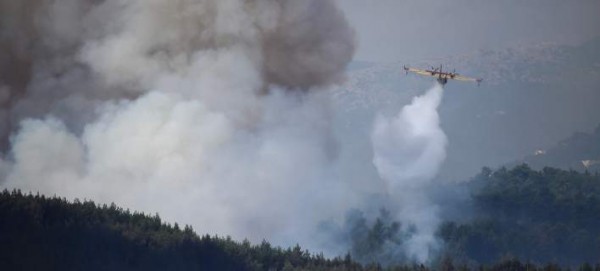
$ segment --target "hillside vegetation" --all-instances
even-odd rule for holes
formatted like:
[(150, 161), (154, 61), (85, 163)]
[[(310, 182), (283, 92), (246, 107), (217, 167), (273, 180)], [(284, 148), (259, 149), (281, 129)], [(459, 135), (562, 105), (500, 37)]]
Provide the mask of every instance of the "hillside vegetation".
[[(470, 208), (463, 208), (463, 218), (455, 221), (447, 220), (438, 228), (437, 234), (442, 243), (437, 252), (438, 257), (435, 261), (437, 266), (450, 262), (465, 264), (473, 269), (481, 265), (488, 266), (510, 259), (542, 265), (550, 263), (565, 267), (575, 268), (585, 263), (598, 263), (600, 259), (600, 176), (593, 174), (549, 168), (537, 171), (524, 164), (510, 169), (502, 168), (494, 171), (486, 167), (468, 183), (460, 185), (470, 193)], [(345, 226), (346, 237), (349, 241), (351, 256), (363, 264), (374, 261), (389, 265), (406, 263), (402, 249), (412, 233), (410, 225), (403, 225), (403, 221), (394, 221), (388, 211), (382, 210), (380, 215), (373, 221), (369, 221), (363, 213), (357, 211), (350, 216)]]
[(266, 241), (258, 245), (251, 245), (248, 241), (238, 242), (225, 238), (206, 236), (199, 237), (189, 226), (181, 227), (164, 223), (157, 215), (151, 216), (122, 209), (114, 205), (97, 205), (90, 201), (76, 201), (71, 203), (64, 199), (39, 195), (25, 195), (18, 191), (5, 191), (0, 194), (0, 270), (272, 270), (292, 270), (297, 267), (306, 270), (361, 270), (360, 266), (349, 259), (326, 259), (321, 255), (313, 255), (297, 246), (293, 248), (285, 249), (273, 247)]
[[(157, 215), (152, 216), (123, 209), (114, 205), (98, 205), (90, 201), (78, 201), (70, 202), (65, 199), (4, 190), (0, 195), (0, 270), (430, 270), (425, 266), (411, 264), (409, 260), (389, 252), (389, 244), (401, 245), (406, 233), (400, 230), (401, 223), (393, 220), (389, 212), (383, 211), (373, 224), (358, 216), (349, 240), (351, 247), (348, 255), (342, 258), (327, 259), (321, 254), (312, 254), (298, 246), (285, 249), (272, 246), (266, 240), (259, 244), (208, 235), (198, 236), (191, 227), (167, 224)], [(510, 169), (502, 168), (494, 171), (486, 168), (468, 183), (476, 213), (471, 220), (459, 222), (446, 221), (439, 228), (438, 235), (444, 243), (438, 257), (430, 265), (435, 270), (479, 269), (486, 270), (560, 270), (561, 266), (584, 270), (600, 270), (600, 265), (593, 266), (586, 263), (597, 263), (600, 259), (600, 175), (549, 168), (537, 171), (524, 164)]]
[(540, 263), (552, 262), (568, 266), (572, 266), (587, 262), (598, 262), (600, 258), (600, 177), (596, 174), (582, 173), (549, 168), (537, 171), (526, 165), (520, 165), (508, 171), (505, 167), (495, 171), (486, 168), (472, 181), (474, 205), (477, 213), (473, 221), (466, 224), (447, 222), (440, 229), (440, 235), (447, 244), (447, 253), (455, 258), (482, 263), (490, 263), (503, 258), (514, 257)]

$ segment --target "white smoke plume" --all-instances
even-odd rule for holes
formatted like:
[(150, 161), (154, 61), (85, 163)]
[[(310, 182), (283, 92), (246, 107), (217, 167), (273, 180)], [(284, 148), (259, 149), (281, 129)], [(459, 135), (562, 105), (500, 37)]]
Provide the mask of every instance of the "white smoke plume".
[(74, 198), (85, 198), (152, 213), (159, 212), (166, 220), (193, 225), (197, 232), (226, 235), (258, 241), (265, 238), (279, 245), (309, 244), (311, 232), (318, 222), (339, 215), (357, 200), (330, 171), (337, 150), (330, 128), (329, 96), (323, 89), (343, 79), (343, 70), (354, 54), (354, 33), (332, 0), (88, 0), (24, 1), (0, 0), (0, 133), (5, 155), (0, 164), (0, 186)]
[(374, 155), (373, 162), (381, 178), (387, 182), (393, 203), (398, 206), (397, 219), (403, 222), (405, 227), (410, 227), (405, 231), (413, 231), (404, 245), (404, 252), (408, 258), (423, 263), (429, 261), (432, 252), (439, 248), (439, 244), (435, 237), (435, 232), (440, 222), (438, 214), (438, 207), (433, 203), (429, 193), (432, 182), (446, 156), (447, 137), (440, 127), (440, 122), (437, 109), (441, 102), (443, 94), (442, 85), (437, 84), (422, 96), (416, 97), (393, 118), (388, 118), (378, 115), (372, 134), (372, 140)]

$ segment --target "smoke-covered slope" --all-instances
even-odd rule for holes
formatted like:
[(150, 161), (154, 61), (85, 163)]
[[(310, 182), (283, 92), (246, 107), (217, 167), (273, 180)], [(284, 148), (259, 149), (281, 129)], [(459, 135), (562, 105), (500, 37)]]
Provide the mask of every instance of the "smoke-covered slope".
[[(350, 256), (329, 259), (302, 249), (298, 246), (285, 249), (270, 245), (267, 240), (258, 244), (206, 235), (200, 237), (188, 226), (170, 225), (163, 222), (158, 215), (151, 216), (123, 209), (115, 205), (99, 205), (89, 201), (70, 201), (59, 198), (5, 191), (0, 192), (0, 267), (4, 270), (309, 270), (421, 270), (453, 270), (453, 262), (464, 270), (480, 270), (484, 267), (476, 263), (491, 263), (484, 270), (562, 270), (558, 266), (539, 260), (552, 258), (552, 253), (558, 253), (556, 259), (568, 259), (572, 266), (580, 265), (585, 259), (598, 260), (593, 256), (598, 250), (598, 241), (592, 238), (582, 239), (582, 235), (598, 231), (581, 227), (581, 219), (576, 219), (566, 227), (520, 227), (521, 234), (535, 237), (518, 243), (516, 248), (507, 242), (518, 233), (495, 220), (482, 223), (465, 224), (447, 223), (441, 229), (440, 234), (449, 244), (445, 258), (437, 258), (431, 267), (409, 263), (403, 258), (389, 250), (392, 244), (405, 242), (407, 236), (384, 210), (374, 224), (366, 220), (361, 212), (348, 217), (347, 226), (353, 230), (345, 238), (351, 245)], [(500, 198), (494, 202), (498, 207), (510, 204), (508, 195), (531, 199), (531, 187), (520, 193), (515, 193), (522, 184), (512, 182), (508, 188), (504, 189), (488, 184), (487, 194), (481, 199)], [(596, 191), (598, 186), (572, 173), (550, 170), (545, 176), (576, 177), (574, 186), (566, 189), (571, 192)], [(554, 200), (552, 204), (566, 206), (561, 211), (560, 215), (574, 215), (570, 211), (583, 201), (576, 198), (565, 198), (575, 201), (575, 205)], [(527, 260), (527, 265), (516, 260), (499, 261), (503, 253)], [(521, 168), (506, 172), (503, 176), (514, 176), (514, 172), (536, 174)], [(547, 231), (563, 231), (554, 238), (543, 238)], [(523, 214), (530, 215), (543, 206), (532, 206)], [(530, 248), (548, 240), (545, 249)], [(522, 256), (519, 246), (527, 246), (526, 254), (534, 257)], [(364, 263), (376, 261), (380, 264), (361, 265), (354, 260)], [(548, 179), (553, 184), (559, 184), (558, 178)], [(577, 247), (582, 244), (592, 244), (592, 247)], [(598, 210), (591, 208), (588, 214)], [(563, 248), (575, 249), (564, 252)], [(529, 261), (538, 262), (537, 267)], [(497, 212), (506, 212), (506, 207)], [(597, 219), (592, 217), (593, 222), (598, 223)], [(509, 220), (509, 226), (515, 223)], [(580, 231), (568, 231), (574, 228)], [(573, 253), (579, 253), (576, 259)]]
[[(510, 168), (502, 168), (495, 170), (484, 168), (468, 182), (442, 184), (438, 186), (444, 196), (454, 197), (453, 201), (442, 197), (434, 197), (444, 216), (435, 230), (439, 243), (438, 247), (430, 250), (433, 266), (446, 260), (477, 266), (513, 258), (538, 264), (554, 263), (563, 266), (576, 267), (586, 262), (596, 264), (600, 253), (600, 216), (600, 175), (583, 173), (547, 167), (542, 170), (533, 170), (525, 164)], [(409, 227), (413, 222), (409, 219), (392, 217), (388, 211), (372, 212), (368, 210), (354, 210), (349, 212), (344, 223), (340, 225), (328, 225), (328, 230), (337, 234), (338, 241), (346, 244), (353, 258), (364, 264), (375, 260), (387, 266), (410, 261), (401, 250), (421, 233), (419, 229)], [(415, 212), (422, 215), (427, 213)]]
[(440, 108), (441, 124), (448, 137), (448, 158), (441, 171), (442, 177), (458, 180), (467, 178), (483, 166), (497, 166), (527, 155), (538, 149), (544, 149), (578, 131), (587, 132), (596, 127), (600, 113), (600, 75), (600, 58), (597, 53), (600, 49), (600, 37), (578, 46), (562, 46), (550, 44), (528, 47), (514, 47), (496, 51), (479, 51), (468, 55), (426, 60), (399, 60), (395, 63), (383, 64), (359, 62), (350, 66), (347, 84), (335, 91), (335, 103), (343, 117), (346, 126), (339, 129), (347, 132), (357, 126), (368, 126), (376, 111), (381, 110), (391, 113), (409, 102), (414, 95), (431, 84), (431, 79), (411, 75), (405, 76), (402, 70), (403, 64), (421, 67), (442, 64), (463, 74), (485, 78), (481, 86), (459, 82), (449, 82), (445, 88), (445, 99)]

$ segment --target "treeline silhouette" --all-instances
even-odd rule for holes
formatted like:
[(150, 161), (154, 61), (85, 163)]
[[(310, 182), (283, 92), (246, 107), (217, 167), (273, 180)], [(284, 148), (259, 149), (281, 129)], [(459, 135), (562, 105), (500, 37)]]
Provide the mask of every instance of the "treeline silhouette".
[(390, 259), (403, 256), (385, 251), (391, 240), (401, 247), (403, 238), (399, 223), (394, 221), (388, 212), (383, 211), (372, 227), (360, 218), (355, 236), (350, 236), (353, 245), (346, 257), (326, 258), (321, 254), (312, 254), (298, 246), (286, 249), (273, 246), (266, 241), (256, 245), (246, 241), (237, 242), (228, 237), (198, 236), (191, 227), (165, 223), (158, 215), (149, 215), (122, 209), (114, 204), (100, 205), (90, 201), (69, 201), (64, 198), (25, 194), (18, 190), (0, 192), (0, 270), (406, 270), (565, 270), (600, 271), (600, 265), (585, 264), (600, 262), (600, 178), (597, 174), (581, 173), (550, 168), (536, 171), (523, 164), (511, 169), (502, 168), (495, 171), (485, 168), (469, 184), (477, 214), (472, 220), (460, 222), (444, 222), (437, 233), (444, 243), (438, 257), (429, 267), (409, 263), (409, 258)]
[(182, 228), (177, 224), (171, 225), (164, 223), (158, 215), (150, 216), (141, 213), (128, 211), (114, 205), (97, 205), (91, 201), (78, 201), (70, 202), (63, 198), (24, 194), (17, 190), (11, 192), (4, 190), (0, 195), (0, 270), (362, 270), (361, 266), (354, 262), (349, 257), (343, 258), (326, 259), (323, 255), (311, 254), (298, 246), (286, 249), (271, 246), (266, 240), (255, 246), (246, 241), (237, 242), (230, 239), (205, 235), (200, 238), (189, 225)]

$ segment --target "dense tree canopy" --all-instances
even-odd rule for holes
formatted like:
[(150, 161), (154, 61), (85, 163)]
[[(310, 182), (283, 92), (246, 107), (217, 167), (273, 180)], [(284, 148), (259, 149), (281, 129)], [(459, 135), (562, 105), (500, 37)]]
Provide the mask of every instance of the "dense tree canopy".
[(151, 216), (123, 209), (113, 205), (97, 205), (89, 200), (83, 202), (76, 200), (72, 203), (60, 198), (48, 198), (42, 195), (25, 195), (18, 191), (5, 191), (0, 194), (0, 270), (272, 270), (362, 270), (362, 267), (348, 258), (325, 259), (322, 255), (313, 255), (297, 246), (289, 249), (275, 248), (265, 241), (257, 245), (251, 245), (248, 241), (236, 242), (228, 238), (211, 237), (207, 235), (200, 237), (188, 226), (181, 228), (178, 224), (170, 225), (162, 222), (158, 215)]
[(438, 235), (444, 243), (438, 257), (427, 267), (410, 263), (402, 254), (388, 248), (402, 245), (408, 232), (384, 209), (374, 221), (367, 221), (360, 211), (349, 217), (347, 241), (350, 246), (349, 252), (345, 257), (329, 259), (320, 254), (312, 254), (298, 246), (285, 249), (271, 246), (267, 241), (257, 244), (208, 235), (198, 236), (190, 226), (171, 225), (162, 221), (157, 214), (152, 216), (123, 209), (114, 205), (98, 205), (90, 201), (68, 201), (63, 198), (24, 194), (19, 191), (0, 191), (0, 270), (430, 270), (465, 270), (470, 269), (493, 270), (558, 270), (562, 267), (600, 271), (600, 265), (588, 265), (600, 262), (600, 178), (597, 174), (581, 173), (548, 168), (539, 171), (533, 170), (525, 164), (509, 169), (503, 168), (494, 171), (485, 167), (468, 185), (471, 192), (475, 214), (471, 220), (458, 222), (447, 221), (439, 228)]
[(465, 224), (447, 222), (441, 227), (439, 233), (448, 246), (447, 253), (455, 258), (480, 263), (490, 263), (506, 257), (517, 257), (523, 260), (545, 263), (552, 262), (568, 266), (578, 265), (584, 262), (596, 262), (600, 260), (600, 177), (596, 174), (582, 173), (551, 168), (536, 171), (524, 164), (509, 170), (502, 168), (495, 171), (486, 168), (471, 182), (474, 204), (477, 214), (472, 222)]

